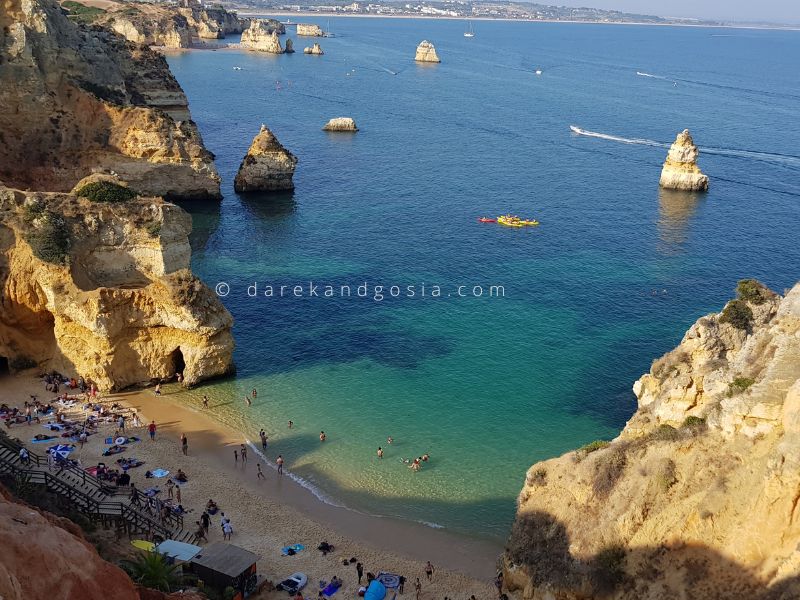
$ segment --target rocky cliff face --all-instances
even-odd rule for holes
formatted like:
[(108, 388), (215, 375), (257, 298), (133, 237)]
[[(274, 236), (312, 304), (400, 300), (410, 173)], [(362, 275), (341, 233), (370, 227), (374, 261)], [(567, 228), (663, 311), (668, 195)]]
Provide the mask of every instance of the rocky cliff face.
[(269, 20), (259, 20), (255, 19), (251, 23), (249, 28), (242, 33), (241, 40), (241, 46), (246, 49), (276, 54), (280, 54), (284, 52), (279, 39), (277, 30)]
[(424, 39), (417, 47), (415, 57), (415, 61), (420, 62), (438, 63), (441, 62), (432, 43)]
[(739, 285), (739, 299), (727, 304), (723, 312), (702, 317), (691, 327), (678, 347), (663, 357), (633, 386), (640, 406), (617, 439), (609, 443), (596, 443), (561, 457), (536, 464), (528, 472), (504, 561), (505, 585), (515, 598), (561, 600), (598, 598), (639, 599), (800, 598), (800, 391), (800, 283), (782, 299), (750, 281)]
[(693, 141), (688, 129), (687, 129), (677, 135), (676, 141), (671, 146), (660, 177), (660, 184), (662, 188), (695, 191), (708, 190), (708, 177), (702, 173), (696, 163), (699, 152)]
[(314, 24), (297, 24), (296, 29), (297, 36), (319, 37), (323, 37), (324, 33), (318, 25)]
[(145, 48), (132, 45), (111, 32), (96, 28), (88, 29), (68, 20), (53, 0), (6, 0), (0, 18), (0, 143), (0, 181), (17, 188), (56, 191), (69, 191), (81, 178), (97, 170), (113, 170), (141, 193), (171, 197), (220, 197), (219, 180), (211, 153), (206, 150), (195, 124), (190, 119), (187, 100), (163, 57)]
[[(221, 7), (209, 7), (203, 8), (194, 7), (178, 9), (179, 13), (186, 19), (195, 37), (207, 39), (221, 39), (231, 34), (243, 32), (249, 25), (249, 19), (242, 19), (234, 12), (230, 12)], [(283, 33), (283, 25), (276, 22), (280, 33)]]
[(288, 190), (294, 189), (292, 178), (298, 159), (283, 147), (271, 131), (262, 125), (243, 160), (235, 178), (234, 187), (237, 192), (267, 191)]
[(182, 209), (156, 198), (139, 198), (125, 202), (95, 202), (66, 193), (25, 193), (0, 187), (0, 289), (3, 295), (0, 316), (0, 355), (8, 359), (10, 365), (35, 363), (39, 367), (79, 375), (95, 381), (102, 390), (114, 390), (183, 372), (187, 385), (232, 371), (232, 318), (213, 293), (189, 271), (191, 218)]

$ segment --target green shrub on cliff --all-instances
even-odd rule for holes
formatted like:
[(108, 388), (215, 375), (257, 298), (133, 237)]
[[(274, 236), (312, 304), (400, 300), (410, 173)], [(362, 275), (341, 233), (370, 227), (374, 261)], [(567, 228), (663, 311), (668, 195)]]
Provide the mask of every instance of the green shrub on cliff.
[(610, 449), (605, 453), (597, 458), (595, 477), (593, 483), (593, 489), (596, 495), (600, 498), (604, 498), (609, 495), (624, 472), (627, 464), (627, 448), (624, 444), (620, 444), (615, 447)]
[(767, 287), (759, 281), (752, 279), (746, 279), (738, 281), (737, 290), (737, 297), (742, 300), (757, 305), (763, 304), (769, 297), (771, 293)]
[(35, 256), (41, 260), (52, 264), (63, 265), (67, 260), (70, 241), (66, 221), (60, 216), (49, 211), (44, 213), (37, 220), (37, 225), (25, 236), (26, 242), (30, 245)]
[(129, 201), (135, 198), (138, 194), (129, 188), (107, 181), (99, 181), (87, 184), (76, 191), (77, 196), (87, 198), (92, 201), (97, 202), (103, 202), (116, 203)]
[(752, 311), (745, 301), (737, 299), (730, 302), (726, 305), (719, 320), (720, 323), (728, 323), (741, 330), (749, 330), (753, 320), (753, 315)]
[(729, 385), (728, 392), (728, 396), (733, 396), (742, 393), (755, 383), (755, 379), (744, 377), (736, 377)]
[(83, 23), (91, 23), (101, 15), (106, 13), (106, 10), (96, 7), (88, 6), (73, 0), (68, 0), (62, 3), (62, 7), (68, 10), (68, 17), (73, 20)]

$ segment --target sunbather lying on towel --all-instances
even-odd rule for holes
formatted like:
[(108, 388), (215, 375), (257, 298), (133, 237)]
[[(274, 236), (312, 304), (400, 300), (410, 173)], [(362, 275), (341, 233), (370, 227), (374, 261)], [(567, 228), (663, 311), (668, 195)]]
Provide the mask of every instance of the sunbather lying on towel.
[(125, 447), (123, 446), (117, 445), (115, 444), (110, 447), (105, 451), (103, 453), (104, 456), (108, 456), (120, 453), (125, 451)]

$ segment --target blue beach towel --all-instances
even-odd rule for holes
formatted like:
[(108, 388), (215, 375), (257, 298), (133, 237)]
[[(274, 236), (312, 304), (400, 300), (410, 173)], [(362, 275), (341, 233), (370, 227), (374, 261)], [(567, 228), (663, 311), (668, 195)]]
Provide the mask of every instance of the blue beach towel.
[(341, 586), (335, 586), (333, 583), (329, 584), (322, 590), (322, 594), (327, 597), (331, 597), (332, 596), (339, 590)]
[(289, 555), (289, 550), (292, 550), (295, 554), (303, 550), (304, 546), (300, 544), (290, 545), (285, 547), (281, 549), (281, 552), (284, 556)]
[(155, 478), (160, 478), (168, 476), (170, 471), (159, 468), (158, 469), (154, 469), (151, 473)]

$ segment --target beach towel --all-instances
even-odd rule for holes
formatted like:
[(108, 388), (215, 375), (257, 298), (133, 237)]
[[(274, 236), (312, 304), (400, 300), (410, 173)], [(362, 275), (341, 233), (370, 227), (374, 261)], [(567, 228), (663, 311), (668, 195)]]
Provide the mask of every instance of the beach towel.
[(65, 428), (64, 427), (64, 426), (59, 424), (53, 423), (47, 423), (49, 424), (44, 424), (43, 427), (51, 431), (60, 431)]
[[(304, 549), (304, 546), (300, 544), (291, 545), (281, 548), (281, 552), (284, 556), (296, 554)], [(289, 550), (292, 550), (292, 553), (290, 554)]]
[(88, 467), (84, 469), (87, 473), (93, 476), (97, 475), (98, 468), (95, 466), (91, 466), (93, 467)]
[(31, 439), (31, 443), (42, 443), (51, 442), (51, 440), (56, 439), (57, 439), (56, 436), (49, 436), (43, 439)]
[(170, 471), (159, 468), (152, 470), (151, 472), (152, 476), (156, 478), (160, 478), (168, 476)]
[(376, 578), (379, 581), (387, 588), (391, 589), (395, 589), (399, 587), (399, 575), (394, 574), (385, 572), (379, 572)]
[(322, 590), (322, 594), (327, 597), (331, 597), (340, 589), (341, 585), (337, 585), (330, 583)]

